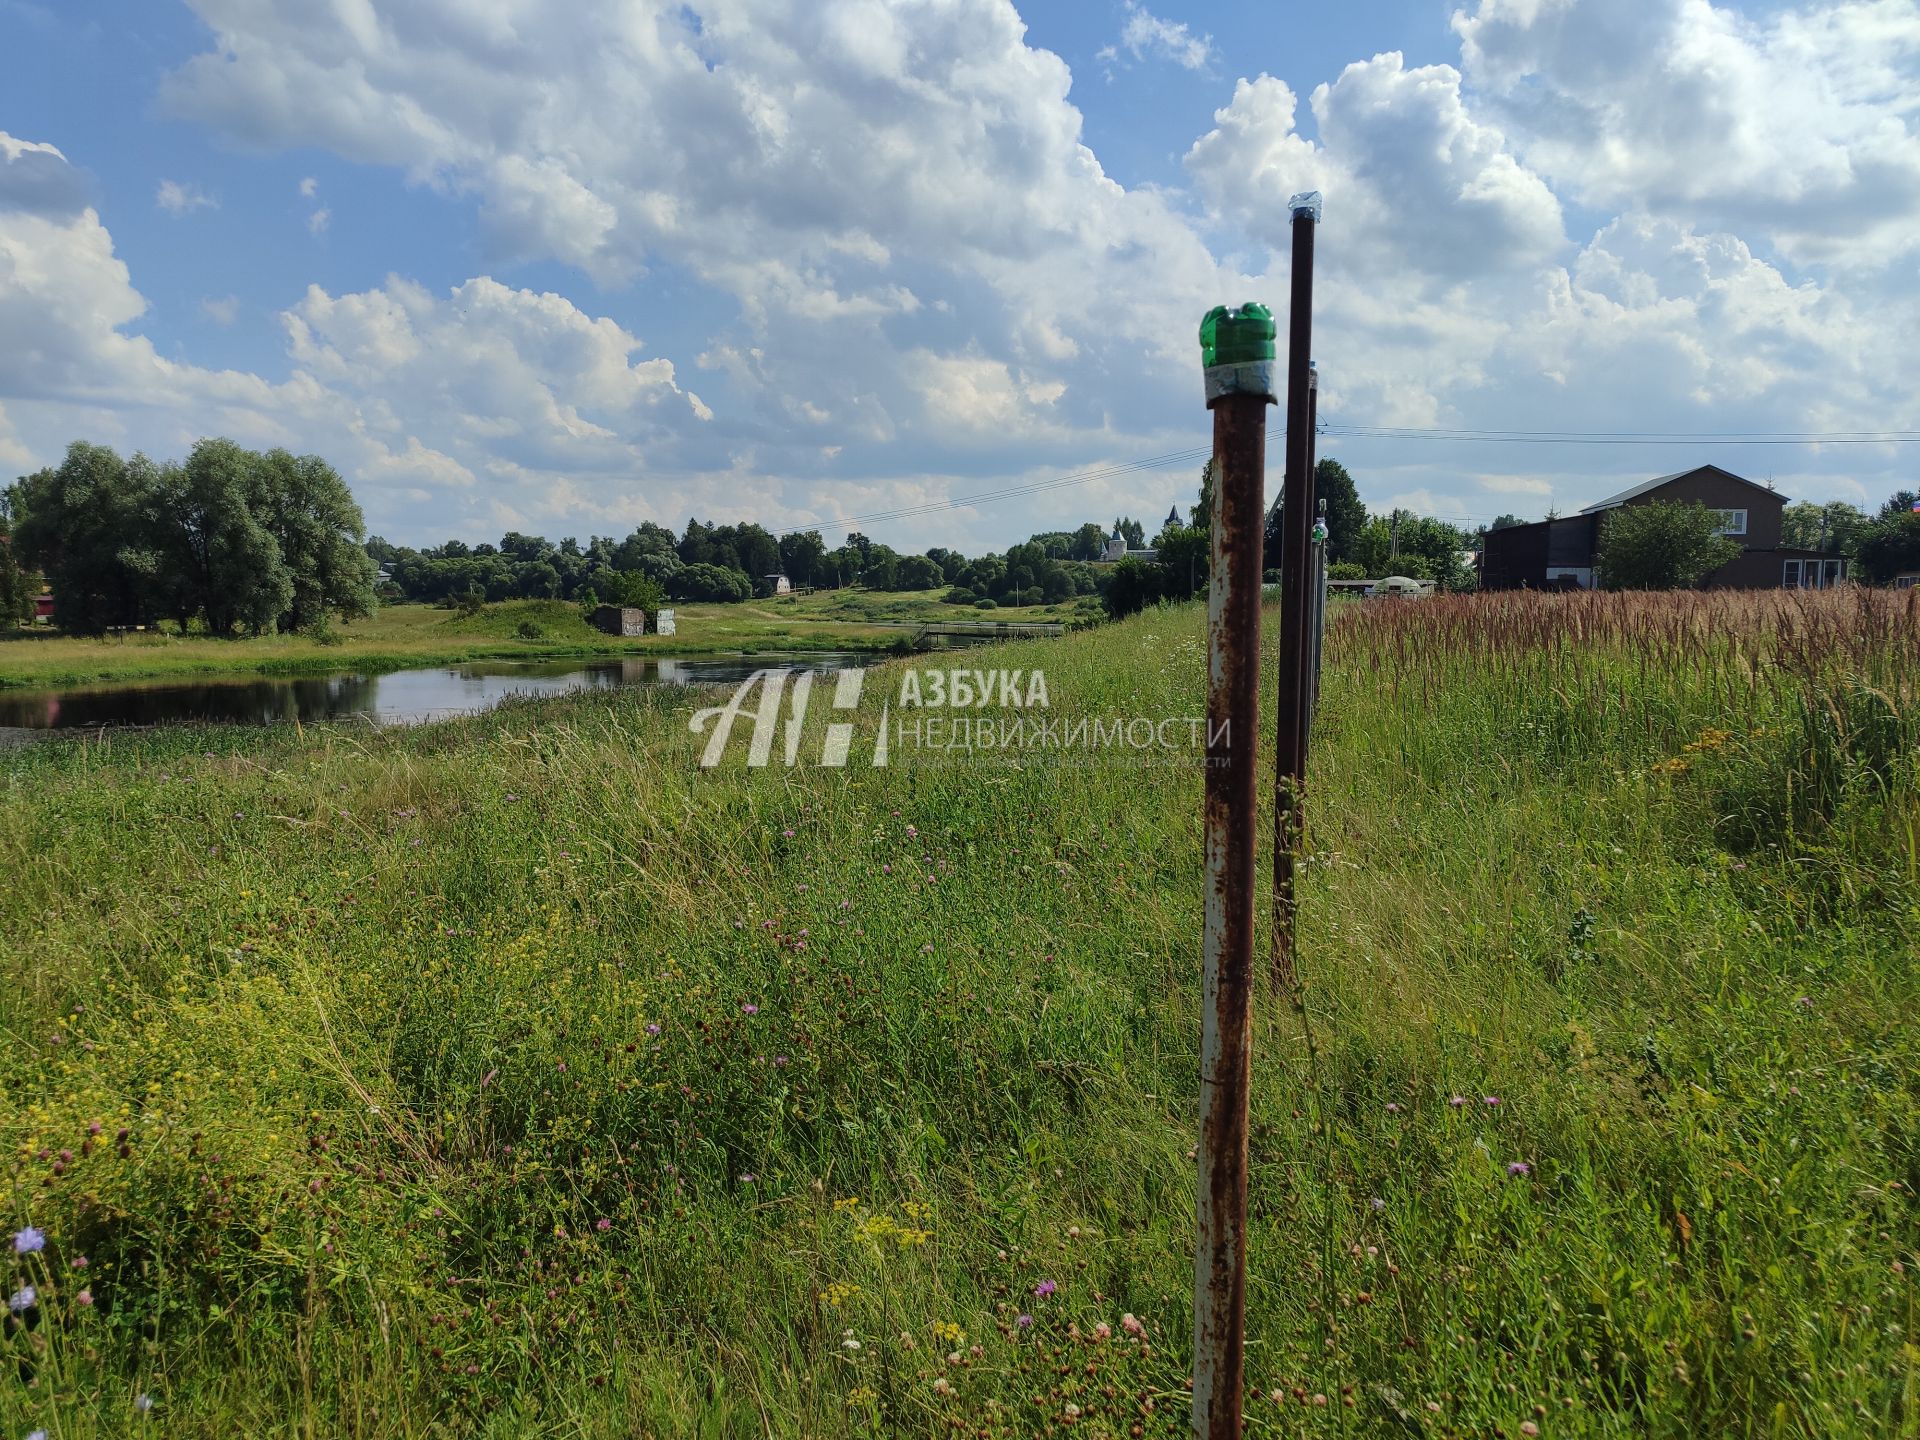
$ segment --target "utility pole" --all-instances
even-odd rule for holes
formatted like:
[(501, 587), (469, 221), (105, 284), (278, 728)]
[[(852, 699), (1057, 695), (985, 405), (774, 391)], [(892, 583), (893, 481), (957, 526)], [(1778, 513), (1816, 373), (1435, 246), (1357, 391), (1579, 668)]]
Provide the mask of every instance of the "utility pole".
[(1311, 692), (1311, 588), (1313, 573), (1310, 532), (1315, 520), (1312, 425), (1317, 402), (1317, 377), (1310, 361), (1315, 227), (1319, 216), (1319, 195), (1313, 194), (1290, 201), (1292, 217), (1291, 298), (1289, 320), (1285, 471), (1283, 485), (1281, 580), (1274, 805), (1273, 900), (1270, 970), (1275, 987), (1283, 994), (1294, 993), (1295, 866), (1300, 847), (1302, 789), (1305, 778)]
[(1205, 899), (1198, 1216), (1195, 1258), (1193, 1430), (1202, 1440), (1241, 1440), (1244, 1387), (1244, 1313), (1252, 986), (1258, 822), (1259, 686), (1266, 409), (1274, 400), (1275, 323), (1265, 305), (1250, 304), (1234, 309), (1218, 306), (1203, 319), (1200, 332), (1207, 405), (1213, 416), (1214, 490), (1209, 598), (1209, 679), (1205, 792)]
[(1398, 555), (1398, 535), (1401, 511), (1396, 507), (1391, 514), (1390, 525), (1390, 559), (1396, 559)]

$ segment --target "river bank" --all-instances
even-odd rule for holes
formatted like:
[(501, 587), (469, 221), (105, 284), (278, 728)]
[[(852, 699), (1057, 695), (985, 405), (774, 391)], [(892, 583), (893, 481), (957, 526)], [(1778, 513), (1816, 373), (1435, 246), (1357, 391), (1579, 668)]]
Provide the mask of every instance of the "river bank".
[(17, 631), (0, 638), (0, 689), (36, 689), (107, 682), (219, 675), (299, 676), (345, 671), (376, 674), (421, 666), (491, 660), (560, 660), (592, 657), (713, 656), (846, 651), (883, 652), (902, 649), (916, 624), (958, 620), (1060, 621), (1072, 617), (1062, 606), (1001, 610), (987, 617), (969, 607), (944, 605), (937, 592), (878, 595), (859, 591), (727, 605), (678, 606), (675, 636), (611, 637), (591, 628), (573, 604), (555, 601), (502, 602), (471, 616), (423, 605), (386, 606), (369, 619), (338, 628), (324, 641), (300, 634), (227, 639), (154, 631), (87, 639), (43, 630)]

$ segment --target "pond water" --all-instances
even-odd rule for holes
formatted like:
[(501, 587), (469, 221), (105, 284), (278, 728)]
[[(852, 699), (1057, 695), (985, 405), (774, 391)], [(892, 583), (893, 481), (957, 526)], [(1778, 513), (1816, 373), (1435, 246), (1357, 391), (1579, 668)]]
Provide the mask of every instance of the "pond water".
[(379, 723), (413, 723), (484, 711), (513, 696), (539, 696), (640, 685), (735, 684), (758, 669), (780, 666), (829, 672), (865, 663), (874, 658), (854, 653), (826, 652), (795, 656), (555, 660), (531, 662), (481, 661), (368, 674), (349, 672), (320, 676), (276, 677), (246, 676), (80, 686), (36, 691), (0, 689), (0, 729), (44, 731), (180, 723), (265, 724), (363, 719)]

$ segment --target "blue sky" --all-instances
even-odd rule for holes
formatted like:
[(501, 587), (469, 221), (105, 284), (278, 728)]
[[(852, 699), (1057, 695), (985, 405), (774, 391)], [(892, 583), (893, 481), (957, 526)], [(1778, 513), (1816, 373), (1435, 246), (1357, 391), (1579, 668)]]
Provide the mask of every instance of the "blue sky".
[[(412, 544), (528, 526), (554, 534), (622, 533), (639, 520), (756, 519), (779, 528), (915, 507), (1204, 444), (1190, 330), (1207, 302), (1285, 296), (1285, 194), (1321, 187), (1323, 418), (1340, 425), (1672, 433), (1880, 432), (1920, 427), (1912, 385), (1920, 269), (1920, 12), (1911, 2), (1741, 9), (1663, 0), (1632, 16), (1582, 0), (1321, 7), (932, 0), (721, 0), (688, 8), (621, 0), (114, 0), (85, 7), (0, 1), (0, 264), (0, 311), (14, 342), (0, 366), (0, 472), (47, 464), (79, 436), (174, 455), (204, 432), (325, 453), (355, 485), (372, 528)], [(1802, 496), (1872, 502), (1913, 475), (1913, 447), (1503, 445), (1329, 436), (1369, 500), (1467, 519), (1576, 507), (1637, 477), (1711, 459)], [(1189, 466), (865, 527), (904, 547), (1002, 547), (1043, 526), (1164, 510), (1193, 489)]]

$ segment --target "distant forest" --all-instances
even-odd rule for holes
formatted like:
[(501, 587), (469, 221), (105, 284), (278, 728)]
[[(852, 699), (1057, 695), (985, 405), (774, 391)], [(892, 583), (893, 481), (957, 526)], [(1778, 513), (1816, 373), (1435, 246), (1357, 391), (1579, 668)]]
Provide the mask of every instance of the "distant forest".
[[(636, 605), (745, 601), (782, 574), (796, 587), (913, 591), (944, 589), (947, 601), (986, 608), (1081, 602), (1116, 615), (1199, 592), (1207, 580), (1212, 481), (1204, 469), (1188, 523), (1164, 525), (1150, 540), (1157, 556), (1095, 565), (1114, 532), (1136, 550), (1150, 546), (1145, 525), (1130, 517), (1035, 534), (1009, 550), (970, 558), (945, 546), (907, 555), (855, 531), (830, 550), (817, 530), (777, 535), (759, 525), (688, 522), (682, 534), (647, 521), (625, 536), (558, 540), (510, 531), (496, 544), (457, 541), (417, 550), (365, 535), (362, 513), (340, 475), (320, 457), (249, 451), (225, 439), (206, 439), (181, 462), (158, 462), (80, 441), (70, 447), (61, 465), (23, 478), (0, 494), (0, 618), (26, 620), (43, 583), (52, 590), (60, 628), (84, 634), (169, 620), (214, 634), (325, 632), (331, 622), (367, 615), (377, 602), (416, 602), (467, 608), (519, 597)], [(1486, 530), (1523, 522), (1510, 514), (1474, 530), (1408, 512), (1369, 513), (1346, 467), (1331, 457), (1318, 462), (1315, 484), (1325, 509), (1330, 576), (1357, 579), (1401, 573), (1459, 591), (1476, 584), (1472, 557)], [(1852, 555), (1867, 578), (1920, 564), (1920, 517), (1904, 491), (1872, 518), (1845, 503), (1789, 505), (1786, 543)], [(1278, 501), (1268, 518), (1267, 554), (1278, 555)]]

